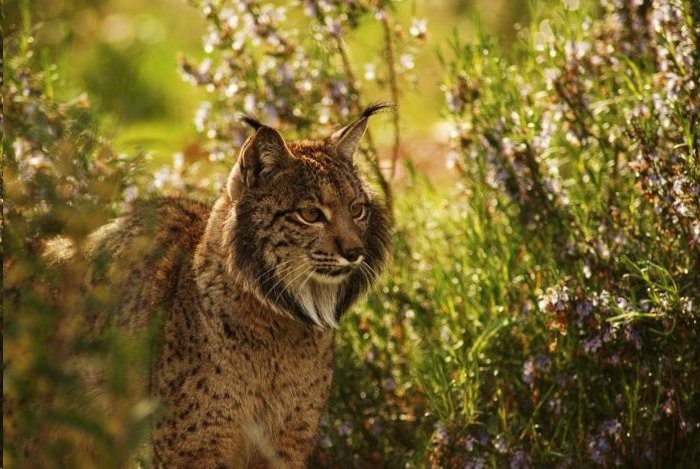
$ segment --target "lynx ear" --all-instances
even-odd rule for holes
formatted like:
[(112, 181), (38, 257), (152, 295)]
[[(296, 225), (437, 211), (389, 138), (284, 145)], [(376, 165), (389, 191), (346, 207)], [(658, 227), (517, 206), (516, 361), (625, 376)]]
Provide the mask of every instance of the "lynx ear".
[(291, 153), (279, 132), (262, 124), (251, 116), (245, 116), (241, 119), (257, 131), (245, 142), (240, 152), (239, 157), (229, 176), (227, 183), (227, 191), (232, 200), (237, 199), (243, 189), (255, 187), (264, 178), (284, 166)]
[(331, 135), (330, 139), (334, 142), (336, 151), (339, 156), (351, 160), (357, 149), (360, 141), (366, 130), (369, 117), (382, 110), (394, 107), (392, 103), (378, 103), (369, 106), (364, 110), (360, 118), (354, 122), (344, 127)]

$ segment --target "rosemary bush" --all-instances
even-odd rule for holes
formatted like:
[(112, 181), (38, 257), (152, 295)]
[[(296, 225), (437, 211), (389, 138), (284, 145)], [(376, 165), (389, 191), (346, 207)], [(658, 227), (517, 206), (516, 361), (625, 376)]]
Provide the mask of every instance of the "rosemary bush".
[[(88, 234), (109, 220), (124, 205), (123, 192), (126, 187), (148, 180), (136, 170), (139, 157), (116, 153), (100, 135), (85, 95), (65, 104), (55, 100), (56, 70), (44, 65), (39, 55), (30, 47), (34, 38), (27, 31), (9, 38), (4, 47), (8, 62), (4, 64), (3, 163), (3, 463), (11, 468), (19, 451), (27, 450), (31, 441), (41, 441), (50, 432), (55, 432), (57, 437), (40, 445), (36, 457), (55, 467), (82, 467), (87, 464), (86, 453), (66, 457), (79, 435), (85, 434), (91, 437), (105, 467), (120, 467), (127, 463), (147, 434), (154, 403), (134, 399), (130, 392), (138, 374), (147, 372), (147, 344), (126, 344), (117, 337), (88, 337), (85, 333), (94, 327), (88, 314), (110, 309), (111, 300), (104, 289), (96, 288), (87, 293), (82, 288), (88, 266), (83, 262), (68, 262), (60, 271), (49, 266), (41, 256), (47, 241), (59, 235), (79, 246), (84, 243)], [(77, 368), (92, 365), (109, 368), (109, 397), (113, 407), (108, 415), (88, 399), (78, 378)]]
[[(238, 119), (241, 112), (257, 115), (270, 125), (305, 137), (311, 130), (329, 132), (357, 116), (368, 102), (365, 89), (371, 86), (386, 90), (382, 95), (398, 105), (400, 100), (399, 80), (406, 82), (414, 67), (413, 55), (426, 36), (425, 25), (415, 18), (410, 26), (401, 25), (392, 13), (396, 5), (390, 1), (375, 2), (363, 1), (309, 0), (294, 2), (288, 7), (266, 2), (243, 0), (225, 0), (213, 1), (189, 0), (202, 14), (209, 24), (203, 47), (208, 56), (198, 65), (184, 58), (180, 63), (185, 79), (211, 93), (211, 98), (200, 105), (194, 123), (209, 141), (210, 160), (230, 162), (230, 157), (238, 151), (248, 132)], [(381, 168), (375, 141), (370, 131), (366, 138), (367, 146), (363, 151), (368, 168), (390, 202), (391, 196), (387, 176), (393, 175), (399, 158), (399, 114), (395, 112), (393, 123), (394, 141), (389, 167)], [(360, 25), (373, 22), (379, 25), (384, 34), (375, 51), (383, 58), (377, 62), (360, 63), (353, 56), (346, 41)]]
[(443, 199), (421, 184), (399, 204), (395, 263), (381, 290), (370, 298), (365, 312), (345, 323), (335, 403), (330, 406), (329, 449), (320, 451), (330, 461), (337, 453), (362, 465), (371, 461), (452, 467), (548, 466), (575, 467), (601, 465), (692, 467), (700, 459), (700, 350), (697, 346), (700, 314), (700, 141), (700, 61), (700, 10), (696, 2), (663, 2), (607, 1), (596, 11), (574, 2), (534, 21), (513, 51), (505, 52), (485, 34), (470, 44), (455, 38), (442, 56), (445, 69), (445, 114), (452, 123), (452, 148), (447, 161), (461, 176), (451, 195)]

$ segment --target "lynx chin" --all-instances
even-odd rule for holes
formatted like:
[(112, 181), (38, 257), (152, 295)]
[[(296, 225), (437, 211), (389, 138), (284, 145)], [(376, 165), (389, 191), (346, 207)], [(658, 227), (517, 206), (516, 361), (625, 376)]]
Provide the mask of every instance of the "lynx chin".
[(142, 391), (157, 396), (165, 409), (154, 423), (150, 456), (154, 467), (303, 467), (314, 445), (318, 422), (328, 397), (332, 379), (334, 335), (339, 320), (377, 277), (387, 257), (392, 219), (383, 202), (376, 199), (354, 167), (353, 158), (371, 115), (390, 106), (379, 104), (368, 107), (358, 119), (324, 139), (285, 142), (280, 133), (249, 116), (242, 119), (255, 131), (246, 141), (222, 191), (212, 207), (185, 198), (168, 198), (136, 203), (130, 212), (92, 234), (86, 255), (93, 260), (92, 284), (107, 282), (120, 299), (117, 312), (109, 314), (102, 327), (117, 327), (131, 334), (157, 323), (160, 333), (152, 369)]

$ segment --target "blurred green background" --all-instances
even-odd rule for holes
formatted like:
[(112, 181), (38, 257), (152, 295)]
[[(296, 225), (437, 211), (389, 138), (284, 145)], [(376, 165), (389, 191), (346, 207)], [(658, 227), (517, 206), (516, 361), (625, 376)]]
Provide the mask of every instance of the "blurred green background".
[[(46, 53), (45, 62), (57, 64), (60, 84), (55, 90), (58, 100), (70, 101), (85, 92), (97, 116), (104, 120), (101, 124), (117, 150), (128, 152), (143, 150), (150, 152), (156, 162), (169, 160), (176, 151), (196, 151), (200, 141), (192, 122), (197, 104), (206, 98), (205, 92), (190, 85), (181, 78), (177, 63), (181, 56), (197, 61), (206, 56), (201, 45), (207, 27), (199, 12), (182, 0), (10, 0), (5, 7), (5, 34), (11, 34), (21, 27), (21, 8), (29, 10), (38, 48)], [(402, 122), (402, 130), (421, 169), (438, 174), (444, 171), (444, 160), (433, 157), (435, 140), (441, 140), (439, 125), (443, 96), (439, 88), (442, 78), (439, 50), (456, 31), (463, 38), (471, 38), (481, 29), (507, 44), (516, 39), (519, 25), (527, 23), (530, 11), (527, 0), (476, 0), (472, 1), (441, 0), (437, 1), (405, 1), (398, 4), (397, 18), (406, 26), (414, 18), (427, 20), (428, 34), (425, 46), (418, 50), (415, 63), (416, 81), (409, 87), (404, 86), (401, 104), (408, 118)], [(377, 21), (362, 26), (352, 37), (349, 46), (351, 57), (359, 65), (376, 55), (381, 32)], [(372, 99), (387, 100), (388, 96), (372, 90), (364, 90)], [(380, 140), (389, 140), (389, 128), (385, 138), (380, 134)]]
[(70, 100), (85, 92), (97, 114), (102, 116), (104, 128), (119, 147), (130, 150), (138, 146), (159, 153), (169, 153), (196, 139), (191, 121), (194, 107), (200, 97), (197, 90), (178, 78), (177, 58), (180, 51), (196, 58), (201, 52), (200, 40), (204, 30), (203, 20), (197, 11), (182, 2), (175, 0), (136, 1), (132, 0), (32, 0), (9, 3), (5, 9), (5, 23), (9, 34), (19, 27), (20, 8), (29, 9), (36, 34), (37, 48), (47, 54), (45, 62), (58, 64), (59, 85), (55, 91), (59, 100)]

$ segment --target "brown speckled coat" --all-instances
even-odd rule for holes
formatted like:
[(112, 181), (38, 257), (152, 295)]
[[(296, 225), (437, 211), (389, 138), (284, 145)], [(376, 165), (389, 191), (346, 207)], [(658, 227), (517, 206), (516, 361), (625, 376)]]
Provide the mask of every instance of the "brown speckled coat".
[[(327, 399), (332, 377), (334, 330), (320, 330), (274, 312), (237, 286), (226, 273), (226, 258), (210, 247), (217, 244), (221, 220), (215, 214), (208, 227), (214, 234), (203, 239), (195, 257), (181, 259), (180, 263), (162, 259), (155, 271), (154, 281), (168, 277), (177, 286), (172, 297), (165, 300), (169, 305), (161, 346), (162, 351), (154, 368), (153, 384), (155, 393), (163, 398), (168, 412), (156, 425), (154, 436), (154, 461), (165, 467), (216, 467), (255, 466), (280, 459), (294, 466), (301, 466), (312, 447), (320, 414)], [(171, 241), (182, 248), (183, 253), (192, 252), (195, 240), (201, 237), (206, 220), (202, 207), (178, 199), (166, 199), (160, 203), (158, 219), (166, 221), (171, 231), (181, 233)]]
[(303, 467), (314, 443), (319, 419), (327, 400), (332, 380), (334, 332), (338, 320), (373, 281), (384, 263), (389, 244), (390, 216), (382, 204), (375, 201), (353, 168), (352, 158), (370, 115), (384, 106), (375, 106), (364, 112), (361, 118), (323, 141), (285, 143), (277, 132), (249, 118), (257, 133), (245, 144), (224, 190), (212, 208), (184, 198), (166, 198), (136, 204), (130, 212), (92, 235), (88, 254), (95, 264), (93, 283), (107, 282), (121, 301), (108, 324), (128, 333), (138, 333), (157, 323), (160, 331), (149, 382), (141, 387), (161, 400), (164, 411), (155, 421), (152, 439), (152, 461), (155, 467)]

